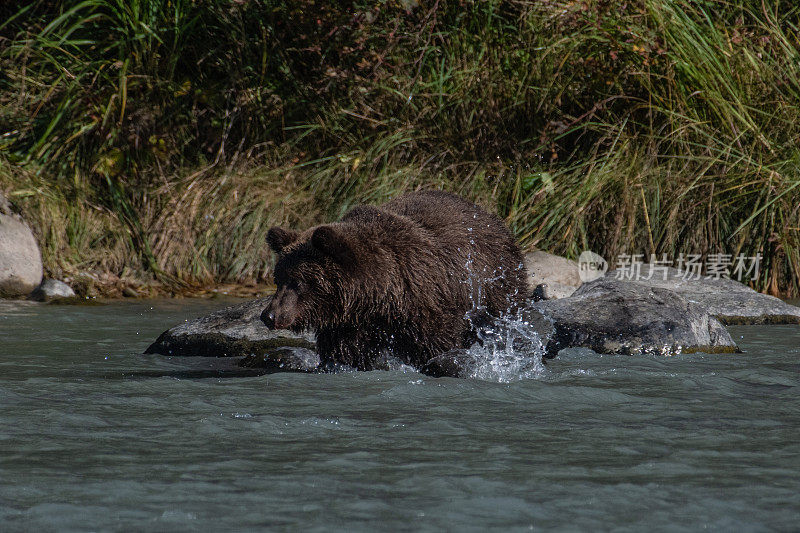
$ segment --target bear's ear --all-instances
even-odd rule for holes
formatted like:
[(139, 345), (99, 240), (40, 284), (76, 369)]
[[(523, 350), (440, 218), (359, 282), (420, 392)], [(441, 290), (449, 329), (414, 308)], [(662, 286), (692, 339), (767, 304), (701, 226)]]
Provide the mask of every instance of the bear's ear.
[(347, 238), (332, 225), (318, 227), (312, 234), (311, 241), (313, 247), (332, 258), (336, 261), (344, 265), (352, 265), (355, 261), (355, 255), (349, 243)]
[(267, 236), (267, 242), (272, 250), (280, 254), (284, 248), (297, 240), (299, 236), (299, 233), (293, 230), (287, 229), (277, 226), (276, 226), (269, 229)]

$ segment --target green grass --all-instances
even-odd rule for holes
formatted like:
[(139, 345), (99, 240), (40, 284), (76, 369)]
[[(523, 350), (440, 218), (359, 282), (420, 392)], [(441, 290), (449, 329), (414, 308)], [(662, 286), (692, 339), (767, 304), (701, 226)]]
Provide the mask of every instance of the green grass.
[(621, 253), (664, 254), (676, 259), (680, 253), (764, 255), (764, 273), (752, 284), (761, 290), (796, 296), (800, 290), (800, 13), (794, 2), (653, 0), (631, 2), (589, 1), (336, 2), (75, 0), (3, 6), (8, 21), (0, 26), (0, 184), (36, 227), (49, 273), (62, 277), (88, 272), (156, 283), (171, 289), (228, 282), (243, 283), (269, 280), (270, 258), (262, 241), (268, 226), (278, 223), (304, 226), (335, 218), (359, 202), (380, 203), (406, 190), (429, 187), (453, 190), (500, 212), (525, 247), (538, 247), (574, 258), (586, 248), (612, 259)]

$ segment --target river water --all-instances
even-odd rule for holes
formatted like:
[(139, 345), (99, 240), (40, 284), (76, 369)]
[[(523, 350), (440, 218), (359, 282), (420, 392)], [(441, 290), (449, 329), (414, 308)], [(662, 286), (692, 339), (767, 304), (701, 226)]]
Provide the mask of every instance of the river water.
[(434, 379), (412, 372), (266, 375), (238, 369), (232, 360), (140, 355), (162, 330), (231, 302), (164, 300), (88, 306), (62, 306), (0, 301), (0, 531), (242, 531), (268, 528), (298, 530), (483, 530), (487, 528), (583, 530), (797, 530), (800, 526), (800, 326), (743, 326), (731, 328), (743, 355), (601, 356), (587, 350), (571, 350), (522, 380)]

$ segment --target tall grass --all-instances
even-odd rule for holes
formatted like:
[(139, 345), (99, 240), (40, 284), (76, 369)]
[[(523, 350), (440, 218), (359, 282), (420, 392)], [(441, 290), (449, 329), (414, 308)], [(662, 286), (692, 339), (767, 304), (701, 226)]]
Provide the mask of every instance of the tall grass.
[[(358, 202), (378, 203), (407, 190), (431, 186), (456, 191), (501, 212), (525, 247), (539, 247), (572, 257), (589, 248), (613, 260), (619, 253), (764, 255), (762, 275), (751, 283), (759, 289), (794, 296), (800, 291), (800, 11), (792, 2), (749, 0), (640, 0), (623, 4), (607, 1), (315, 2), (147, 0), (75, 0), (10, 4), (0, 27), (0, 153), (0, 185), (39, 226), (49, 271), (93, 270), (152, 278), (169, 287), (269, 279), (269, 258), (262, 243), (265, 229), (275, 222), (305, 225), (337, 217)], [(54, 212), (67, 219), (65, 232), (55, 230)]]

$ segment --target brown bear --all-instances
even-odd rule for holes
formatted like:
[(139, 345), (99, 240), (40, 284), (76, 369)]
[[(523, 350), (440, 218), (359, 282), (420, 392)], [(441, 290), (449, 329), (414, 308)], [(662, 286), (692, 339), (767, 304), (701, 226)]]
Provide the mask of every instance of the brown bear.
[(275, 226), (268, 231), (267, 241), (278, 257), (273, 274), (278, 290), (260, 318), (269, 327), (299, 331), (311, 329), (316, 331), (318, 350), (323, 363), (338, 363), (364, 370), (373, 369), (377, 361), (393, 356), (418, 369), (433, 357), (453, 348), (466, 347), (472, 342), (471, 316), (489, 315), (499, 316), (520, 304), (527, 294), (526, 273), (522, 255), (511, 234), (500, 219), (456, 195), (440, 191), (421, 191), (401, 196), (381, 206), (357, 206), (350, 211), (338, 222), (319, 226), (300, 232)]

